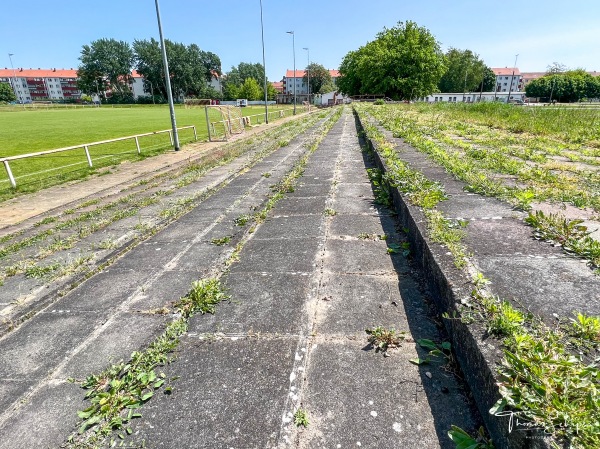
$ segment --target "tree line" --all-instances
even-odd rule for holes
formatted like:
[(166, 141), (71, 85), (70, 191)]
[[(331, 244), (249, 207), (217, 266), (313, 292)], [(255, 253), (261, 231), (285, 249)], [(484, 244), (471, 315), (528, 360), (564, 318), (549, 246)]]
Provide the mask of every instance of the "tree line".
[(575, 102), (584, 99), (596, 99), (600, 98), (600, 77), (595, 77), (588, 73), (583, 69), (567, 70), (562, 67), (556, 69), (557, 63), (554, 67), (550, 66), (546, 75), (531, 81), (526, 85), (525, 90), (527, 97), (541, 98), (547, 101), (570, 102)]
[[(406, 23), (400, 22), (394, 27), (378, 33), (375, 39), (356, 50), (348, 52), (342, 60), (338, 85), (341, 92), (348, 95), (382, 95), (397, 100), (408, 100), (423, 97), (435, 92), (459, 93), (464, 92), (494, 91), (496, 87), (496, 77), (492, 70), (473, 51), (450, 48), (446, 53), (442, 52), (440, 44), (427, 28), (417, 26), (416, 22), (408, 21)], [(582, 69), (568, 70), (560, 64), (556, 63), (548, 67), (548, 74), (527, 84), (525, 90), (527, 97), (537, 97), (559, 101), (578, 101), (585, 98), (600, 98), (600, 77), (594, 77)]]
[[(137, 102), (148, 103), (164, 103), (167, 97), (162, 55), (159, 42), (153, 38), (149, 40), (135, 40), (132, 45), (126, 42), (107, 38), (94, 41), (82, 47), (78, 72), (78, 86), (81, 91), (89, 95), (97, 94), (102, 102), (121, 103), (129, 103), (134, 101), (130, 86), (132, 79), (131, 71), (135, 70), (144, 78), (144, 90), (148, 95), (139, 98)], [(171, 87), (175, 98), (189, 97), (196, 98), (225, 99), (245, 98), (251, 100), (259, 100), (264, 99), (263, 85), (265, 73), (262, 64), (241, 63), (223, 75), (220, 58), (213, 52), (201, 50), (197, 44), (186, 45), (182, 43), (173, 42), (167, 39), (165, 45), (169, 67)], [(222, 90), (217, 90), (209, 84), (215, 76), (221, 78)], [(274, 99), (277, 93), (271, 83), (267, 83), (267, 93), (269, 100)]]
[(359, 48), (346, 54), (341, 63), (338, 84), (341, 91), (348, 95), (382, 95), (397, 100), (408, 100), (426, 96), (436, 91), (449, 92), (493, 91), (495, 84), (495, 76), (491, 69), (485, 65), (478, 55), (470, 50), (462, 50), (451, 48), (445, 53), (441, 50), (441, 45), (427, 28), (417, 26), (416, 22), (408, 21), (406, 23), (400, 22), (394, 27), (378, 33), (374, 40)]

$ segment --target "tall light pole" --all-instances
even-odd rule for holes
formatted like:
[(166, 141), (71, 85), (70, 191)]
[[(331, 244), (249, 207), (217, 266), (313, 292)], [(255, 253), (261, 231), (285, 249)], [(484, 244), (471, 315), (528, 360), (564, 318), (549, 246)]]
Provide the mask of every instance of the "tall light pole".
[(265, 55), (264, 36), (263, 15), (262, 0), (260, 0), (261, 22), (261, 28), (262, 50), (263, 63), (264, 77), (263, 75), (264, 81), (264, 87), (265, 109), (265, 123), (268, 124), (268, 114), (267, 91), (267, 77), (266, 72)]
[[(13, 65), (12, 58), (12, 57), (14, 54), (9, 53), (9, 58), (14, 79), (13, 83), (13, 87), (15, 95), (18, 99), (17, 88), (17, 79), (15, 70)], [(25, 103), (23, 98), (22, 103), (24, 109), (25, 107)]]
[(293, 114), (296, 115), (296, 74), (295, 53), (295, 36), (294, 31), (287, 31), (286, 33), (292, 35), (293, 39), (293, 56), (294, 84), (294, 103)]
[(309, 69), (310, 63), (310, 52), (309, 48), (305, 47), (302, 49), (307, 51), (307, 69), (308, 89), (308, 95), (309, 111), (310, 109), (311, 102), (310, 99), (310, 73)]
[(172, 93), (170, 79), (166, 50), (163, 35), (158, 0), (155, 0), (156, 11), (159, 31), (165, 77), (166, 87), (169, 105), (172, 127), (174, 150), (179, 151), (180, 147), (177, 129)]
[(507, 100), (507, 105), (510, 101), (510, 97), (512, 89), (512, 84), (514, 80), (514, 75), (516, 68), (517, 59), (519, 55), (518, 53), (515, 58), (515, 62), (513, 68), (511, 79), (509, 85), (509, 90)]

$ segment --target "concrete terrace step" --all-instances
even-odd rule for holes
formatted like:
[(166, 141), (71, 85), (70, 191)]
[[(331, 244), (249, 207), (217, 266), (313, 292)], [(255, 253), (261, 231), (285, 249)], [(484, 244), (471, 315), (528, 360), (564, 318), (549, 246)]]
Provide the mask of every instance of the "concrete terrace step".
[[(402, 254), (387, 254), (387, 243), (402, 241), (391, 212), (376, 206), (352, 116), (346, 112), (311, 157), (297, 188), (278, 203), (265, 223), (257, 228), (224, 279), (233, 301), (220, 305), (215, 316), (196, 316), (191, 320), (189, 333), (183, 338), (177, 361), (167, 368), (167, 377), (179, 377), (173, 394), (156, 397), (144, 407), (143, 417), (132, 424), (132, 439), (153, 448), (191, 447), (202, 448), (343, 448), (455, 447), (446, 434), (452, 424), (473, 430), (477, 421), (464, 388), (442, 362), (419, 367), (408, 361), (425, 353), (414, 342), (415, 338), (444, 339), (437, 328), (418, 274)], [(367, 345), (365, 329), (379, 325), (406, 331), (406, 341), (387, 358)], [(307, 411), (310, 423), (306, 430), (293, 425), (293, 414), (299, 407)], [(389, 236), (387, 241), (358, 239), (364, 233)], [(335, 210), (335, 215), (324, 214), (325, 209)]]
[[(510, 205), (496, 199), (465, 192), (465, 185), (430, 160), (426, 156), (380, 127), (388, 142), (393, 143), (398, 157), (413, 169), (422, 173), (429, 179), (440, 183), (450, 198), (436, 205), (446, 218), (467, 221), (464, 241), (471, 262), (491, 283), (489, 287), (492, 293), (541, 318), (552, 327), (558, 317), (564, 320), (578, 312), (594, 316), (600, 315), (600, 280), (584, 260), (567, 255), (561, 248), (533, 239), (532, 229), (522, 221), (527, 214), (513, 209)], [(452, 339), (460, 365), (484, 420), (497, 448), (548, 448), (550, 443), (536, 429), (513, 429), (512, 416), (494, 416), (487, 413), (499, 398), (496, 367), (502, 356), (498, 343), (493, 343), (485, 329), (479, 324), (467, 325), (457, 319), (444, 320)], [(451, 255), (445, 247), (430, 241), (426, 227), (426, 219), (421, 209), (411, 204), (397, 189), (393, 189), (394, 201), (402, 225), (409, 229), (411, 245), (415, 250), (439, 310), (451, 316), (460, 310), (461, 300), (470, 298), (473, 287), (472, 280), (466, 272), (456, 269)], [(376, 152), (379, 167), (386, 172), (387, 166)], [(377, 143), (370, 142), (371, 147), (377, 151)]]
[[(179, 220), (125, 254), (106, 269), (88, 280), (32, 317), (0, 340), (0, 433), (2, 437), (2, 448), (32, 448), (59, 447), (77, 427), (77, 410), (82, 410), (84, 393), (76, 384), (68, 382), (69, 378), (81, 379), (90, 374), (98, 373), (112, 363), (128, 358), (133, 351), (143, 349), (161, 332), (171, 317), (151, 312), (187, 294), (192, 282), (210, 274), (220, 266), (247, 229), (235, 225), (235, 219), (262, 207), (271, 192), (270, 186), (282, 179), (306, 150), (304, 139), (300, 137), (276, 151), (228, 184)], [(212, 238), (231, 237), (230, 246), (211, 245)], [(272, 175), (268, 178), (261, 175), (267, 171)]]
[[(176, 360), (162, 369), (173, 382), (172, 395), (157, 394), (141, 408), (142, 418), (130, 422), (134, 434), (125, 437), (125, 443), (151, 448), (350, 448), (454, 448), (446, 433), (453, 424), (472, 432), (480, 422), (464, 386), (454, 374), (456, 366), (439, 359), (418, 367), (408, 361), (427, 353), (414, 342), (422, 337), (439, 342), (445, 341), (421, 274), (403, 254), (388, 254), (388, 244), (405, 241), (391, 212), (376, 205), (364, 165), (373, 166), (361, 150), (353, 116), (347, 110), (312, 155), (294, 190), (277, 203), (267, 220), (243, 238), (232, 221), (264, 202), (270, 189), (306, 150), (294, 144), (280, 149), (161, 232), (132, 250), (103, 272), (95, 276), (0, 340), (0, 431), (3, 449), (59, 447), (77, 428), (77, 411), (88, 407), (84, 390), (66, 379), (81, 379), (143, 348), (160, 333), (169, 317), (149, 312), (187, 293), (193, 280), (213, 275), (238, 241), (244, 244), (238, 259), (222, 277), (232, 299), (218, 306), (216, 314), (193, 316), (179, 346)], [(380, 326), (406, 332), (404, 342), (385, 357), (368, 345), (364, 329)], [(293, 425), (293, 413), (300, 407), (308, 411), (309, 426), (305, 429)], [(231, 246), (211, 246), (210, 239), (233, 235)], [(358, 237), (364, 235), (387, 235), (387, 240)], [(260, 176), (269, 170), (271, 178)]]

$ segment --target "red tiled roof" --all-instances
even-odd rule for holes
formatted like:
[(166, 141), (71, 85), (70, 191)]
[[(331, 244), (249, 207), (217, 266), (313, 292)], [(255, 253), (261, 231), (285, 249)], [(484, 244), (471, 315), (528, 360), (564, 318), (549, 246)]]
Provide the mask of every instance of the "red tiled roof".
[(15, 68), (14, 70), (9, 68), (0, 69), (0, 77), (14, 77), (16, 73), (16, 77), (39, 78), (52, 78), (56, 77), (61, 78), (77, 78), (77, 70), (71, 69), (29, 69)]
[[(336, 78), (340, 76), (339, 72), (338, 70), (330, 69), (329, 72), (331, 76), (331, 77)], [(296, 70), (296, 78), (300, 78), (304, 77), (306, 71), (302, 70)], [(288, 78), (294, 78), (294, 71), (292, 70), (287, 70), (286, 73), (285, 77)]]
[(514, 75), (519, 75), (521, 74), (518, 68), (491, 68), (491, 69), (497, 77), (498, 76), (500, 75), (504, 76), (508, 76), (513, 75), (513, 69), (514, 71)]
[[(9, 68), (0, 69), (0, 78), (13, 78), (16, 73), (16, 77), (31, 78), (77, 78), (77, 69), (29, 69), (15, 68), (14, 70)], [(137, 71), (133, 70), (132, 73), (132, 77), (137, 78), (143, 78)]]

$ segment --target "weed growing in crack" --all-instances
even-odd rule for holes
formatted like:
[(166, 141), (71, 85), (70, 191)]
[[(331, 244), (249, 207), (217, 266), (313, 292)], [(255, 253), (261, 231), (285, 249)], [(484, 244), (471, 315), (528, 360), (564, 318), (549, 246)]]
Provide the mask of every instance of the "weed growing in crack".
[(538, 210), (526, 217), (524, 221), (535, 229), (534, 235), (537, 239), (544, 240), (560, 245), (566, 252), (575, 254), (585, 259), (589, 260), (594, 267), (600, 268), (600, 242), (590, 237), (586, 226), (582, 225), (583, 220), (570, 220), (558, 213), (547, 215)]
[(211, 243), (218, 246), (222, 246), (227, 244), (231, 241), (231, 237), (229, 236), (225, 236), (221, 238), (215, 238), (211, 240)]
[[(172, 353), (178, 345), (180, 336), (188, 330), (188, 319), (196, 313), (214, 313), (217, 304), (229, 298), (217, 279), (210, 278), (194, 282), (189, 293), (175, 304), (175, 309), (181, 314), (181, 318), (175, 320), (168, 324), (163, 334), (156, 338), (146, 350), (134, 352), (129, 361), (114, 364), (98, 375), (91, 375), (81, 382), (82, 388), (89, 390), (85, 397), (92, 403), (89, 407), (77, 413), (82, 421), (77, 434), (71, 435), (67, 441), (73, 447), (90, 447), (106, 438), (114, 431), (120, 439), (133, 432), (128, 423), (142, 415), (135, 411), (151, 398), (168, 380), (163, 372), (157, 372), (157, 368), (170, 362)], [(164, 389), (166, 395), (172, 387), (168, 386)]]
[(369, 329), (364, 329), (368, 336), (367, 341), (375, 348), (376, 352), (380, 351), (385, 353), (388, 349), (392, 348), (399, 347), (406, 337), (406, 332), (402, 331), (399, 332), (392, 328), (388, 329), (381, 326), (377, 326)]
[(337, 215), (337, 211), (331, 208), (326, 208), (324, 211), (324, 215), (327, 216), (333, 216)]
[(412, 363), (418, 365), (426, 364), (431, 361), (430, 357), (440, 357), (445, 360), (447, 365), (454, 365), (455, 363), (451, 348), (451, 343), (446, 341), (438, 344), (428, 339), (420, 339), (416, 341), (418, 342), (419, 346), (425, 349), (429, 350), (427, 359), (416, 358), (409, 361)]
[(309, 423), (308, 415), (307, 411), (301, 408), (300, 408), (295, 412), (294, 417), (294, 424), (298, 427), (302, 426), (306, 428), (308, 427)]
[(456, 444), (456, 449), (494, 449), (493, 441), (486, 436), (483, 426), (479, 428), (477, 434), (474, 438), (458, 426), (452, 425), (448, 433), (449, 438)]
[(234, 224), (237, 226), (245, 226), (248, 222), (252, 220), (252, 216), (246, 214), (238, 216), (234, 220)]

